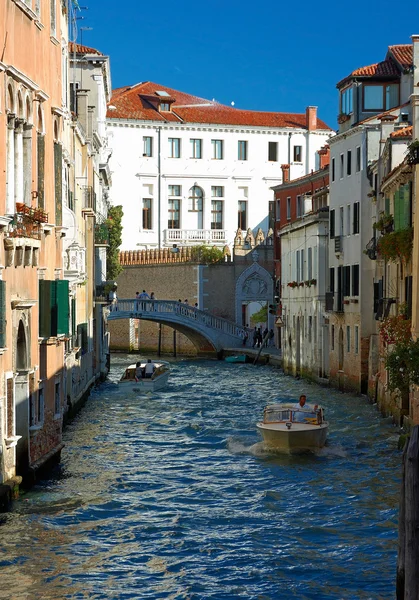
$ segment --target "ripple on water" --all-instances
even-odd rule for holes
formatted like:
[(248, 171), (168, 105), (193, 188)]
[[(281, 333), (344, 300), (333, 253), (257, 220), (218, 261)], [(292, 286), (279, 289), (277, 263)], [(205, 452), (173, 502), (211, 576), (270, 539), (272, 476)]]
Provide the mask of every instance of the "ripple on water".
[[(400, 457), (394, 428), (365, 400), (284, 377), (277, 369), (206, 361), (174, 361), (170, 385), (156, 395), (139, 396), (122, 394), (116, 383), (126, 363), (135, 358), (117, 354), (113, 359), (109, 381), (95, 389), (83, 410), (67, 428), (61, 468), (54, 480), (39, 485), (14, 505), (16, 510), (3, 520), (0, 562), (3, 591), (13, 582), (14, 598), (146, 599), (228, 600), (233, 598), (379, 600), (394, 598), (397, 514)], [(281, 455), (266, 449), (254, 428), (267, 401), (295, 399), (303, 390), (312, 402), (323, 403), (330, 423), (329, 443), (319, 451), (302, 456)]]

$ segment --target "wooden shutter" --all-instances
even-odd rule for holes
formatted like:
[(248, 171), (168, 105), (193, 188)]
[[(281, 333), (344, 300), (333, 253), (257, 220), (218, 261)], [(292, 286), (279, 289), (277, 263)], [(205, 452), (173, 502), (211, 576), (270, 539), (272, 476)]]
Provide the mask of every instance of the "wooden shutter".
[(400, 213), (401, 213), (400, 208), (400, 188), (395, 191), (394, 198), (394, 230), (396, 231), (401, 229), (402, 228), (401, 224)]
[(38, 208), (45, 208), (45, 196), (44, 198), (45, 190), (44, 182), (45, 180), (44, 176), (45, 174), (45, 138), (43, 134), (39, 133), (37, 135), (37, 175), (38, 183), (37, 187), (38, 195)]
[(12, 377), (8, 378), (6, 383), (7, 405), (7, 418), (6, 427), (7, 437), (10, 437), (14, 435), (14, 381)]
[(55, 142), (54, 145), (54, 165), (55, 187), (55, 224), (61, 227), (62, 223), (62, 146)]
[(54, 282), (55, 286), (56, 311), (57, 319), (57, 328), (56, 326), (57, 335), (62, 334), (69, 336), (69, 319), (70, 315), (69, 306), (69, 284), (68, 280), (57, 280)]
[(51, 314), (51, 281), (47, 280), (39, 280), (39, 336), (44, 338), (48, 338), (52, 336), (51, 329), (51, 325), (52, 321)]
[(2, 348), (6, 347), (6, 287), (6, 282), (0, 279), (0, 347)]

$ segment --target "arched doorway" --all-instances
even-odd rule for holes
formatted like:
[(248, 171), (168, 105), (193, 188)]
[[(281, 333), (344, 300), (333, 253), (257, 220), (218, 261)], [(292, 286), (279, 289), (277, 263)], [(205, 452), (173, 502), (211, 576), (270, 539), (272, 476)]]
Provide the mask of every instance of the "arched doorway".
[(243, 271), (238, 278), (236, 284), (236, 322), (242, 326), (250, 325), (251, 316), (260, 311), (264, 312), (266, 306), (267, 321), (257, 320), (261, 325), (265, 322), (269, 329), (274, 326), (273, 322), (274, 318), (267, 310), (267, 306), (273, 301), (273, 280), (271, 275), (267, 270), (263, 268), (256, 261)]

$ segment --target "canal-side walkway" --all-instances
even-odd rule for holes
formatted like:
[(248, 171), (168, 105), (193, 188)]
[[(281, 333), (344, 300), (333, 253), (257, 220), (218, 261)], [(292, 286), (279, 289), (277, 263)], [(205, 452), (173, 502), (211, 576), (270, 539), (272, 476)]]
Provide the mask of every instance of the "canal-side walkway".
[(241, 355), (245, 354), (249, 363), (257, 360), (257, 363), (269, 364), (273, 366), (282, 367), (282, 350), (272, 347), (257, 348), (247, 347), (240, 348), (223, 348), (222, 357)]

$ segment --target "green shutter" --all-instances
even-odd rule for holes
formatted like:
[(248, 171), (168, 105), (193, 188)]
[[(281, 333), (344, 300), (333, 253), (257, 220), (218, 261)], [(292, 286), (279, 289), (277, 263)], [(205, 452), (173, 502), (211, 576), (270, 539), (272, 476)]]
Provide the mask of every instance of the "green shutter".
[(58, 227), (62, 225), (62, 147), (59, 143), (54, 143), (54, 164), (55, 186), (55, 223)]
[(52, 323), (51, 314), (51, 281), (47, 280), (40, 280), (39, 283), (39, 336), (45, 338), (51, 337), (51, 321)]
[(401, 229), (400, 222), (400, 191), (401, 190), (397, 189), (394, 194), (394, 230), (396, 231), (400, 229)]
[(385, 199), (385, 212), (388, 216), (390, 213), (390, 199), (391, 198), (387, 197)]
[(0, 347), (3, 348), (6, 346), (6, 282), (0, 279)]
[(76, 334), (76, 299), (72, 297), (71, 304), (71, 333), (73, 337), (74, 338)]
[(67, 336), (69, 335), (69, 319), (70, 315), (69, 310), (69, 284), (68, 280), (57, 280), (53, 283), (55, 283), (56, 292), (57, 314), (57, 334), (63, 334)]
[(403, 210), (404, 214), (403, 215), (403, 228), (411, 227), (411, 185), (412, 184), (408, 183), (403, 186), (404, 188), (404, 203)]

